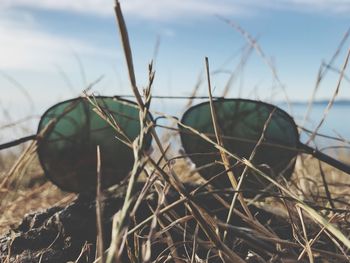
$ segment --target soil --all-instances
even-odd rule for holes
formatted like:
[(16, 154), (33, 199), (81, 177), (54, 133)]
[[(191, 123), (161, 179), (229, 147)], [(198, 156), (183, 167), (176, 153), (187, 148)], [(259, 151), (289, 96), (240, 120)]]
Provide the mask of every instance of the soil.
[[(14, 262), (30, 263), (43, 262), (94, 262), (96, 251), (96, 204), (94, 196), (84, 195), (79, 195), (73, 202), (65, 207), (52, 207), (46, 210), (26, 215), (19, 226), (0, 237), (0, 261), (9, 263)], [(172, 244), (182, 243), (187, 238), (190, 248), (193, 243), (193, 235), (197, 236), (199, 240), (207, 240), (203, 232), (199, 230), (198, 236), (195, 230), (197, 225), (193, 218), (184, 223), (180, 222), (176, 223), (176, 219), (184, 218), (190, 214), (182, 203), (166, 213), (159, 216), (157, 229), (158, 233), (154, 237), (151, 249), (151, 258), (163, 263), (169, 253), (177, 253), (177, 256), (186, 257), (189, 253), (182, 244), (174, 252), (169, 251), (169, 244), (167, 240), (171, 239)], [(228, 237), (236, 237), (226, 239), (226, 244), (243, 258), (247, 256), (249, 251), (255, 251), (267, 259), (274, 255), (281, 257), (287, 255), (297, 257), (296, 252), (279, 250), (274, 243), (259, 239), (247, 226), (247, 224), (238, 217), (234, 216), (234, 225), (228, 233)], [(122, 208), (126, 187), (121, 187), (112, 193), (104, 194), (103, 203), (103, 214), (104, 240), (105, 248), (109, 246), (112, 229), (112, 216)], [(255, 207), (251, 207), (253, 214), (262, 224), (267, 225), (274, 230), (281, 239), (292, 239), (290, 225), (285, 219)], [(143, 198), (135, 215), (130, 221), (130, 226), (134, 225), (152, 215), (157, 207), (158, 199), (157, 192), (151, 188), (147, 195)], [(195, 200), (207, 213), (224, 222), (227, 215), (227, 208), (221, 209), (217, 200), (210, 195), (198, 195)], [(141, 262), (134, 259), (142, 254), (142, 250), (135, 245), (135, 235), (129, 239), (127, 251), (121, 256), (121, 262)], [(165, 193), (164, 205), (169, 204), (179, 199), (178, 193), (170, 187)], [(198, 243), (196, 252), (199, 257), (206, 258), (208, 251), (215, 251), (215, 247), (209, 247)], [(149, 233), (149, 226), (145, 226), (137, 233), (138, 241), (142, 244)], [(140, 182), (137, 186), (137, 197), (143, 186)], [(181, 227), (188, 229), (186, 238)], [(189, 190), (194, 189), (195, 185), (186, 185)], [(217, 262), (214, 256), (209, 262)], [(163, 231), (165, 225), (168, 231)]]

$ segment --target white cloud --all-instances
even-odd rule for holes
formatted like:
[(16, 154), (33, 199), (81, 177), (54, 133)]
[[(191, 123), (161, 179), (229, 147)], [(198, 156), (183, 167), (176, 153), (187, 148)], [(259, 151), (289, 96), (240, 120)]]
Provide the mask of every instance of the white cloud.
[[(192, 16), (198, 16), (208, 14), (224, 14), (233, 13), (239, 10), (239, 5), (233, 5), (230, 0), (218, 0), (214, 1), (210, 0), (156, 0), (149, 1), (143, 0), (122, 0), (121, 3), (123, 12), (132, 14), (142, 18), (159, 19), (171, 19), (176, 17), (189, 15)], [(92, 13), (98, 15), (113, 15), (114, 0), (59, 0), (61, 1), (53, 0), (1, 0), (0, 4), (0, 8), (9, 8), (26, 7), (43, 9), (75, 12), (84, 13)]]
[[(216, 14), (225, 15), (238, 15), (261, 10), (262, 9), (276, 9), (312, 12), (317, 11), (330, 13), (342, 13), (346, 14), (350, 9), (350, 0), (234, 0), (140, 0), (121, 0), (122, 8), (125, 14), (129, 14), (136, 17), (157, 20), (172, 20), (184, 17), (190, 18)], [(107, 16), (113, 15), (113, 10), (114, 0), (15, 0), (0, 0), (0, 9), (9, 8), (26, 7), (50, 10), (66, 11)]]
[[(108, 51), (84, 42), (76, 38), (65, 36), (63, 31), (59, 34), (50, 33), (43, 27), (37, 23), (31, 9), (36, 9), (66, 11), (106, 16), (113, 15), (114, 0), (41, 0), (0, 0), (0, 70), (18, 70), (44, 72), (55, 70), (54, 64), (65, 65), (75, 62), (73, 55), (76, 51), (81, 56), (93, 56), (116, 58), (116, 50)], [(226, 14), (233, 12), (225, 0), (217, 0), (223, 3), (214, 3), (209, 0), (205, 0), (199, 5), (197, 0), (188, 0), (184, 1), (174, 0), (154, 0), (150, 1), (138, 0), (123, 0), (123, 12), (147, 19), (172, 19), (184, 15), (190, 15), (194, 14), (198, 15), (219, 13)], [(173, 36), (174, 32), (170, 29), (167, 29), (162, 32), (165, 36)]]
[(289, 10), (301, 12), (318, 12), (330, 14), (330, 13), (337, 14), (347, 14), (350, 9), (350, 0), (273, 0), (263, 1), (259, 2), (258, 0), (252, 0), (251, 3), (264, 8), (274, 9)]
[(54, 64), (67, 64), (67, 60), (72, 60), (74, 51), (81, 55), (87, 55), (108, 56), (112, 54), (107, 51), (102, 51), (98, 48), (87, 44), (79, 40), (72, 38), (50, 34), (42, 30), (35, 22), (29, 13), (22, 12), (18, 13), (8, 13), (0, 12), (0, 70), (20, 70), (49, 71), (54, 70)]
[(104, 15), (112, 12), (113, 0), (59, 0), (61, 1), (50, 0), (1, 0), (0, 4), (0, 8), (7, 8), (26, 7), (43, 9), (64, 11), (68, 11), (86, 13), (92, 13)]
[(209, 15), (220, 14), (222, 15), (237, 14), (244, 11), (239, 5), (233, 4), (232, 5), (232, 1), (226, 0), (218, 0), (214, 1), (210, 0), (157, 0), (150, 1), (140, 0), (125, 0), (121, 2), (123, 11), (127, 14), (133, 15), (144, 18), (155, 19), (169, 20), (174, 19), (181, 17), (197, 17), (205, 15)]
[[(32, 16), (29, 8), (48, 10), (66, 11), (105, 16), (113, 16), (113, 10), (114, 0), (0, 0), (0, 69), (48, 70), (49, 65), (58, 64), (65, 65), (72, 57), (73, 52), (77, 52), (82, 55), (115, 56), (115, 50), (109, 51), (104, 51), (80, 40), (69, 37), (51, 34), (47, 32), (40, 27)], [(314, 10), (339, 13), (350, 11), (350, 0), (234, 0), (121, 0), (123, 10), (128, 16), (154, 20), (165, 20), (180, 21), (184, 17), (190, 19), (194, 17), (203, 17), (216, 14), (225, 15), (239, 15), (264, 10), (287, 10), (310, 11)], [(167, 36), (171, 36), (175, 33), (169, 29), (163, 33)]]

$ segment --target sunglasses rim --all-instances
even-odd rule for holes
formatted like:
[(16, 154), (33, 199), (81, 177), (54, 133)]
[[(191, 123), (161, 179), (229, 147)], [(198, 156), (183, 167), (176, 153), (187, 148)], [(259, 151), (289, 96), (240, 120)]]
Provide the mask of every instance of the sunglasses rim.
[[(39, 162), (44, 172), (45, 177), (61, 189), (61, 190), (69, 192), (78, 193), (82, 193), (87, 191), (85, 191), (80, 189), (76, 189), (75, 187), (71, 188), (70, 185), (63, 185), (59, 183), (52, 177), (50, 172), (48, 171), (44, 165), (44, 163), (42, 155), (40, 152), (40, 141), (39, 143), (36, 151), (39, 161)], [(80, 100), (82, 101), (86, 99), (85, 97), (78, 97), (66, 100), (57, 103), (49, 107), (42, 115), (40, 119), (39, 123), (37, 127), (37, 134), (39, 134), (41, 130), (42, 123), (45, 116), (54, 108), (66, 103), (75, 102)], [(116, 102), (122, 102), (129, 103), (135, 106), (137, 106), (136, 102), (121, 98), (122, 97), (114, 96), (89, 96), (89, 98), (104, 99), (115, 99)], [(153, 137), (150, 137), (150, 146), (152, 142)], [(150, 116), (152, 119), (151, 113), (148, 113)]]
[[(260, 104), (267, 107), (267, 108), (272, 110), (275, 109), (282, 113), (293, 126), (293, 131), (297, 140), (297, 146), (296, 144), (297, 149), (300, 142), (300, 135), (298, 131), (297, 126), (295, 122), (293, 117), (284, 110), (277, 106), (272, 104), (257, 100), (246, 99), (240, 98), (220, 98), (213, 100), (213, 103), (228, 102), (232, 101), (237, 102), (242, 102), (249, 103)], [(200, 103), (190, 107), (190, 108), (186, 110), (182, 116), (180, 123), (177, 124), (179, 129), (181, 144), (184, 149), (185, 152), (188, 152), (189, 149), (184, 141), (184, 137), (186, 136), (186, 132), (182, 132), (187, 129), (180, 124), (184, 123), (185, 118), (187, 118), (188, 114), (190, 114), (192, 110), (207, 104), (210, 104), (210, 101), (205, 101)], [(295, 156), (299, 155), (298, 154), (298, 151), (296, 151)], [(294, 170), (295, 162), (294, 160), (293, 170)], [(193, 161), (191, 157), (191, 161)]]

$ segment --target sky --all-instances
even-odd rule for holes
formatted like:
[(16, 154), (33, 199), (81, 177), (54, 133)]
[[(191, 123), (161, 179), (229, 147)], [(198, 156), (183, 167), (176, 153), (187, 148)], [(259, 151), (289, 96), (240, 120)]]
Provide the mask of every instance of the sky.
[[(139, 90), (147, 85), (149, 62), (153, 59), (156, 73), (153, 95), (190, 95), (201, 75), (203, 80), (199, 90), (200, 96), (209, 94), (204, 74), (204, 58), (209, 57), (213, 94), (221, 97), (233, 71), (235, 73), (228, 96), (263, 100), (270, 102), (284, 101), (287, 97), (294, 101), (309, 101), (314, 89), (318, 71), (322, 62), (329, 62), (350, 26), (350, 0), (141, 0), (120, 0), (129, 33)], [(46, 108), (59, 101), (77, 96), (90, 84), (102, 77), (92, 90), (95, 94), (110, 95), (131, 94), (129, 82), (114, 13), (114, 0), (0, 0), (0, 81), (2, 124), (29, 116), (39, 117)], [(316, 99), (328, 99), (334, 93), (339, 76), (338, 70), (342, 69), (350, 42), (348, 38), (333, 64), (334, 70), (328, 71), (316, 95)], [(338, 98), (350, 99), (349, 81), (345, 78), (340, 88)], [(257, 44), (260, 48), (251, 50), (246, 37), (231, 25), (239, 25)], [(243, 58), (247, 58), (244, 66), (240, 67)], [(276, 76), (272, 72), (271, 67), (276, 68)]]

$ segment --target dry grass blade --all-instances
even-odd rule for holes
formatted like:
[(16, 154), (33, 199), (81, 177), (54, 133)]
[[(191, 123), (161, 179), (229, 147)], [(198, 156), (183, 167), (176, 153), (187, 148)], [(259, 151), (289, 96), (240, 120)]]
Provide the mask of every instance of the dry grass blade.
[[(206, 56), (205, 61), (206, 69), (208, 85), (208, 89), (210, 106), (213, 125), (216, 139), (218, 144), (222, 147), (224, 146), (223, 143), (221, 136), (221, 131), (217, 121), (217, 118), (213, 102), (211, 87), (210, 75), (209, 64), (208, 58)], [(220, 150), (220, 154), (228, 177), (234, 190), (239, 190), (238, 186), (237, 181), (231, 169), (230, 168), (230, 164), (228, 159), (226, 153)], [(238, 197), (243, 208), (246, 214), (252, 219), (253, 219), (253, 217), (241, 193), (238, 193)], [(224, 241), (226, 236), (227, 232), (225, 230), (224, 235)], [(229, 211), (229, 217), (227, 218), (230, 218), (230, 213)], [(233, 206), (232, 208), (231, 212), (233, 210)]]
[(214, 227), (215, 223), (214, 224), (215, 220), (206, 213), (197, 205), (191, 200), (192, 198), (187, 194), (183, 188), (181, 188), (169, 179), (169, 177), (162, 169), (161, 170), (151, 158), (150, 161), (151, 163), (158, 172), (165, 178), (167, 178), (167, 181), (172, 184), (177, 191), (178, 191), (180, 195), (189, 199), (185, 203), (186, 207), (192, 214), (199, 224), (206, 235), (210, 240), (218, 249), (224, 253), (226, 257), (234, 262), (244, 262), (239, 256), (225, 245), (220, 239)]
[[(208, 85), (209, 100), (212, 119), (215, 135), (217, 142), (217, 144), (221, 146), (221, 147), (225, 147), (224, 146), (221, 135), (221, 131), (217, 121), (217, 118), (215, 108), (213, 104), (210, 76), (209, 63), (208, 59), (206, 56), (205, 61), (206, 69)], [(234, 190), (237, 190), (238, 184), (236, 179), (231, 169), (230, 168), (230, 163), (225, 152), (224, 152), (220, 150), (220, 154), (225, 168), (226, 171), (227, 169), (227, 175), (231, 183)], [(251, 214), (247, 205), (244, 200), (242, 195), (239, 192), (239, 199), (246, 214), (251, 218), (253, 218), (252, 214)]]
[(80, 261), (83, 257), (86, 252), (90, 250), (90, 246), (86, 241), (85, 243), (81, 249), (80, 253), (76, 260), (73, 262), (76, 263), (80, 262)]
[(330, 232), (348, 248), (350, 249), (350, 240), (334, 225), (329, 222), (314, 209), (304, 202), (301, 198), (297, 196), (288, 189), (284, 187), (272, 179), (264, 173), (249, 163), (246, 164), (250, 166), (251, 170), (252, 169), (255, 171), (264, 178), (272, 183), (278, 187), (282, 190), (287, 194), (295, 199), (298, 203), (298, 205), (302, 207), (309, 215), (312, 218), (322, 226), (323, 226)]
[(123, 47), (124, 53), (126, 59), (129, 76), (129, 78), (133, 92), (137, 101), (138, 105), (142, 108), (144, 107), (142, 99), (140, 94), (137, 88), (132, 56), (132, 53), (129, 41), (126, 24), (125, 23), (121, 9), (120, 4), (118, 0), (116, 0), (115, 3), (115, 11), (118, 24), (119, 28), (121, 42)]
[(144, 263), (150, 262), (152, 253), (151, 250), (151, 245), (156, 233), (157, 222), (161, 205), (164, 203), (165, 197), (163, 189), (158, 189), (161, 187), (156, 183), (154, 185), (157, 191), (158, 195), (158, 204), (156, 209), (153, 214), (154, 214), (154, 217), (151, 223), (150, 228), (147, 239), (142, 248), (143, 260)]
[(93, 109), (96, 114), (110, 125), (117, 133), (114, 137), (124, 144), (129, 147), (132, 148), (132, 142), (127, 135), (118, 122), (114, 117), (109, 111), (104, 109), (96, 100), (94, 96), (90, 96), (86, 93), (85, 92), (85, 97), (94, 107)]
[(63, 69), (61, 66), (57, 65), (55, 65), (56, 68), (58, 73), (61, 77), (62, 79), (65, 83), (67, 87), (70, 91), (73, 96), (76, 96), (77, 92), (78, 93), (75, 89), (70, 78), (69, 78), (67, 74)]
[[(120, 256), (125, 240), (127, 232), (127, 222), (131, 209), (131, 204), (136, 181), (145, 163), (142, 159), (144, 151), (144, 137), (150, 127), (152, 130), (152, 134), (156, 135), (151, 123), (147, 126), (149, 122), (148, 109), (151, 98), (150, 95), (150, 91), (154, 77), (151, 64), (150, 66), (149, 85), (146, 91), (146, 103), (144, 104), (136, 85), (136, 80), (134, 72), (131, 50), (126, 27), (119, 1), (116, 1), (115, 10), (116, 16), (118, 23), (121, 39), (128, 68), (130, 83), (140, 109), (140, 132), (138, 138), (133, 142), (134, 158), (134, 164), (131, 173), (123, 206), (119, 213), (117, 224), (114, 225), (112, 236), (112, 241), (107, 256), (106, 262), (110, 263), (114, 260), (115, 256)], [(120, 239), (123, 235), (124, 239)], [(153, 136), (157, 138), (159, 137)]]
[(320, 173), (324, 187), (326, 195), (327, 198), (330, 205), (332, 209), (334, 209), (336, 208), (333, 201), (329, 188), (326, 178), (326, 176), (324, 170), (323, 170), (321, 161), (318, 160), (319, 168)]
[(96, 79), (84, 87), (87, 87), (83, 90), (82, 95), (83, 96), (87, 96), (87, 93), (97, 84), (103, 80), (104, 76), (105, 75), (102, 75), (100, 76)]
[[(121, 39), (128, 68), (129, 76), (133, 93), (140, 108), (141, 112), (148, 111), (148, 109), (143, 102), (140, 94), (138, 90), (136, 85), (136, 81), (133, 64), (132, 55), (128, 34), (126, 26), (121, 9), (120, 4), (118, 0), (116, 0), (115, 9), (116, 16), (117, 20)], [(163, 148), (160, 140), (152, 124), (151, 126), (151, 133), (162, 155), (164, 155), (164, 159), (167, 161), (167, 157)], [(152, 71), (152, 64), (150, 64), (149, 85), (148, 89), (150, 89), (154, 79), (154, 74)], [(175, 173), (173, 172), (171, 167), (169, 167), (171, 171), (173, 177), (179, 184), (180, 180), (177, 177)], [(152, 122), (151, 120), (147, 120), (148, 122)]]
[[(234, 81), (239, 74), (237, 73), (242, 73), (246, 64), (248, 60), (248, 59), (252, 53), (253, 49), (250, 45), (246, 50), (247, 51), (243, 52), (241, 59), (239, 63), (236, 67), (234, 71), (233, 71), (228, 79), (224, 89), (223, 94), (222, 96), (225, 97), (227, 96)], [(238, 93), (238, 97), (239, 97), (241, 93), (241, 88)]]
[[(322, 227), (318, 234), (312, 239), (310, 240), (309, 244), (310, 250), (312, 246), (318, 239), (325, 230), (325, 227)], [(298, 258), (298, 260), (302, 260), (300, 259), (305, 255), (303, 254), (307, 253), (307, 248), (306, 246), (300, 254)], [(329, 222), (332, 223), (333, 219), (335, 219), (337, 215), (336, 214), (334, 215), (330, 218)]]
[(36, 150), (36, 141), (32, 141), (17, 160), (10, 170), (6, 175), (6, 176), (3, 180), (0, 185), (0, 189), (4, 188), (15, 174), (21, 167), (25, 167), (29, 164), (28, 160), (30, 161), (33, 157)]
[[(307, 254), (308, 254), (309, 260), (310, 263), (314, 263), (314, 259), (311, 248), (310, 241), (308, 239), (305, 225), (304, 220), (302, 213), (302, 211), (300, 207), (297, 207), (297, 211), (299, 216), (302, 227), (303, 232), (304, 236), (305, 243), (304, 250), (306, 250)], [(300, 260), (300, 257), (297, 259)]]
[(22, 86), (18, 81), (6, 73), (2, 71), (0, 71), (0, 75), (8, 81), (21, 92), (30, 104), (31, 111), (34, 111), (35, 107), (34, 101), (33, 100), (31, 96), (27, 90), (27, 89)]
[[(2, 126), (0, 126), (0, 130), (1, 130), (14, 127), (23, 123), (26, 122), (30, 121), (34, 119), (38, 119), (41, 117), (38, 115), (31, 115), (33, 116), (28, 116), (24, 118), (22, 118), (18, 120), (14, 121), (10, 123), (8, 123)], [(0, 145), (0, 149), (1, 151), (1, 147)]]
[(342, 83), (343, 78), (347, 67), (350, 55), (350, 48), (349, 48), (341, 71), (339, 77), (336, 88), (330, 100), (329, 101), (327, 106), (324, 111), (323, 116), (319, 123), (315, 129), (313, 133), (308, 140), (306, 144), (309, 144), (315, 137), (320, 128), (323, 124), (329, 112), (332, 107), (337, 96), (339, 92), (340, 87)]
[(140, 132), (139, 137), (135, 140), (133, 145), (134, 155), (134, 164), (131, 173), (124, 202), (124, 203), (119, 213), (117, 224), (115, 229), (113, 229), (113, 234), (110, 249), (108, 253), (106, 262), (112, 262), (116, 254), (119, 255), (121, 250), (119, 247), (123, 245), (123, 241), (119, 238), (127, 233), (127, 223), (130, 211), (131, 211), (131, 205), (133, 197), (135, 183), (139, 175), (143, 169), (145, 162), (142, 157), (144, 150), (144, 137), (147, 131), (144, 127), (146, 121), (147, 115), (140, 113)]
[[(274, 109), (270, 114), (264, 125), (262, 133), (251, 154), (249, 158), (250, 163), (251, 162), (255, 156), (256, 152), (258, 148), (261, 144), (265, 137), (265, 133), (273, 115), (275, 111)], [(234, 194), (230, 207), (226, 222), (228, 224), (231, 219), (232, 215), (235, 205), (238, 195), (239, 197), (239, 192), (238, 192)], [(238, 183), (237, 190), (238, 191), (239, 191), (244, 180), (247, 172), (248, 170), (248, 166), (245, 166), (241, 175), (241, 177)], [(226, 231), (224, 237), (226, 237), (226, 233), (228, 233)], [(253, 219), (255, 218), (251, 216), (250, 218)], [(270, 234), (268, 233), (267, 233), (268, 235)]]
[(73, 51), (73, 55), (75, 59), (77, 62), (79, 69), (83, 84), (83, 87), (87, 87), (88, 85), (86, 84), (88, 84), (86, 75), (84, 66), (80, 58), (79, 54), (78, 54), (74, 52)]
[[(179, 199), (173, 203), (169, 205), (168, 205), (160, 210), (158, 214), (160, 215), (165, 213), (169, 211), (179, 205), (187, 201), (187, 198), (186, 198), (182, 197), (184, 198)], [(132, 234), (140, 229), (145, 225), (151, 222), (155, 216), (156, 215), (152, 215), (136, 225), (136, 226), (128, 231), (129, 236), (131, 234)]]
[[(327, 69), (335, 73), (340, 74), (341, 72), (342, 71), (337, 68), (328, 64), (323, 63), (322, 65)], [(343, 75), (344, 80), (347, 80), (345, 81), (350, 82), (350, 77), (346, 74), (344, 72), (344, 77)]]
[(102, 184), (101, 162), (101, 155), (100, 148), (101, 147), (97, 146), (97, 184), (96, 205), (96, 211), (97, 233), (96, 258), (100, 258), (100, 262), (103, 263), (105, 262), (104, 253), (104, 247), (103, 226), (103, 210), (101, 186)]
[[(184, 124), (177, 120), (177, 124), (189, 130), (202, 138), (213, 145), (216, 148), (225, 152), (229, 156), (241, 162), (247, 166), (265, 179), (279, 188), (285, 193), (291, 197), (295, 199), (304, 210), (316, 221), (323, 226), (339, 239), (345, 245), (350, 249), (350, 241), (338, 228), (331, 224), (322, 216), (318, 213), (311, 207), (304, 202), (300, 197), (293, 193), (288, 189), (272, 179), (266, 174), (254, 166), (249, 160), (243, 159), (224, 148), (219, 145), (207, 136), (199, 132), (191, 127)], [(175, 119), (170, 116), (166, 116), (169, 118)]]
[[(283, 177), (272, 177), (253, 164), (260, 153), (258, 148), (273, 144), (266, 138), (275, 109), (271, 112), (258, 136), (259, 140), (247, 139), (243, 141), (252, 143), (246, 159), (225, 148), (233, 141), (240, 138), (227, 135), (221, 122), (220, 98), (213, 97), (211, 79), (216, 74), (227, 74), (229, 78), (223, 94), (228, 93), (236, 78), (243, 72), (245, 64), (252, 52), (257, 51), (272, 71), (276, 82), (284, 88), (278, 77), (272, 61), (267, 57), (253, 38), (239, 26), (234, 25), (247, 40), (239, 63), (233, 71), (222, 69), (210, 72), (208, 58), (205, 58), (205, 68), (190, 99), (188, 106), (196, 99), (200, 84), (207, 84), (209, 96), (200, 98), (209, 99), (210, 112), (209, 121), (213, 123), (214, 131), (206, 134), (182, 123), (175, 117), (149, 110), (152, 98), (151, 93), (154, 79), (153, 62), (149, 66), (148, 84), (143, 93), (138, 88), (127, 30), (119, 2), (116, 1), (115, 11), (129, 76), (130, 86), (138, 104), (132, 104), (139, 114), (135, 117), (128, 116), (128, 112), (118, 112), (117, 118), (99, 99), (87, 94), (93, 84), (84, 91), (85, 97), (77, 100), (91, 103), (95, 112), (104, 120), (106, 125), (114, 128), (118, 140), (127, 145), (134, 155), (133, 163), (127, 167), (129, 172), (122, 183), (103, 191), (105, 167), (102, 148), (97, 147), (97, 159), (91, 159), (97, 163), (96, 197), (83, 195), (71, 203), (79, 205), (79, 214), (86, 216), (79, 203), (83, 201), (89, 212), (89, 224), (98, 232), (85, 238), (83, 232), (77, 234), (80, 243), (74, 247), (74, 253), (69, 260), (100, 263), (125, 262), (239, 262), (324, 262), (345, 262), (349, 257), (350, 248), (348, 210), (350, 195), (347, 190), (348, 182), (340, 182), (329, 167), (318, 162), (313, 157), (314, 164), (309, 167), (306, 160), (300, 171), (297, 163), (295, 173), (290, 182), (280, 181)], [(37, 195), (41, 198), (43, 191), (57, 190), (48, 182), (24, 191), (15, 184), (25, 172), (27, 164), (32, 163), (36, 145), (34, 144), (13, 167), (8, 178), (2, 176), (0, 195), (6, 197), (6, 201), (0, 201), (1, 209), (14, 210)], [(180, 132), (194, 136), (214, 148), (210, 153), (181, 153), (169, 159), (172, 141), (160, 141), (155, 128), (169, 128), (168, 125), (156, 125), (155, 120), (160, 118), (170, 120), (173, 126), (168, 131), (173, 134)], [(136, 139), (118, 124), (119, 114), (139, 123)], [(49, 239), (49, 250), (62, 249), (61, 241), (67, 241), (65, 234), (70, 235), (63, 224), (55, 240)], [(246, 184), (251, 171), (264, 186), (277, 188), (278, 192), (268, 189), (252, 189)], [(192, 157), (205, 159), (214, 153), (220, 158), (213, 162), (194, 166), (188, 162)], [(228, 176), (227, 188), (216, 188), (212, 182), (220, 176)], [(7, 262), (17, 256), (14, 244), (10, 245), (10, 252), (0, 256), (0, 261), (7, 256)], [(199, 177), (214, 166), (218, 166), (221, 171), (206, 179)], [(45, 261), (48, 250), (46, 245), (39, 252), (39, 261)], [(149, 134), (158, 148), (151, 154), (148, 142)], [(57, 202), (57, 196), (53, 203), (66, 205), (72, 198), (73, 194)], [(297, 178), (299, 172), (306, 178), (308, 185), (304, 187)], [(49, 130), (61, 117), (57, 117), (44, 130)], [(316, 170), (317, 178), (308, 173), (308, 168)], [(44, 131), (36, 137), (39, 146)], [(346, 62), (340, 75), (345, 79)], [(119, 103), (131, 104), (125, 100), (116, 98)], [(72, 110), (75, 106), (73, 102), (66, 111)], [(342, 188), (339, 192), (334, 191), (340, 184)], [(0, 229), (6, 220), (0, 219)], [(251, 193), (252, 199), (242, 198)], [(158, 42), (155, 48), (155, 58), (158, 51)], [(279, 150), (290, 148), (278, 145)], [(235, 174), (237, 164), (241, 172)], [(320, 70), (320, 79), (326, 74)], [(77, 237), (72, 234), (69, 240), (73, 240)], [(182, 95), (171, 98), (184, 98)], [(109, 222), (113, 216), (112, 227)], [(157, 96), (164, 99), (168, 96)], [(106, 244), (109, 237), (111, 242)]]
[(199, 226), (200, 225), (196, 224), (193, 240), (192, 251), (191, 259), (190, 263), (194, 263), (195, 261), (196, 252), (197, 248), (197, 238), (198, 234)]
[(185, 109), (189, 108), (193, 103), (193, 99), (192, 98), (196, 96), (201, 85), (203, 72), (201, 71), (198, 75), (197, 80), (194, 87), (193, 88), (193, 89), (190, 96), (191, 97), (187, 102), (184, 108)]
[(315, 86), (307, 107), (303, 122), (302, 121), (302, 126), (304, 126), (309, 117), (311, 113), (312, 105), (315, 99), (317, 91), (318, 91), (322, 80), (323, 80), (328, 71), (328, 69), (331, 69), (334, 62), (340, 53), (350, 34), (350, 28), (349, 28), (344, 35), (338, 47), (330, 60), (325, 67), (324, 64), (321, 64), (318, 72)]
[(287, 93), (284, 85), (280, 79), (277, 73), (277, 71), (270, 59), (268, 59), (266, 55), (260, 46), (252, 36), (238, 24), (231, 20), (225, 18), (221, 16), (218, 16), (219, 20), (220, 19), (232, 27), (240, 33), (246, 40), (250, 46), (256, 50), (257, 54), (262, 58), (264, 62), (268, 67), (271, 71), (274, 78), (280, 87), (284, 95), (290, 111), (291, 111), (291, 105), (290, 100)]

